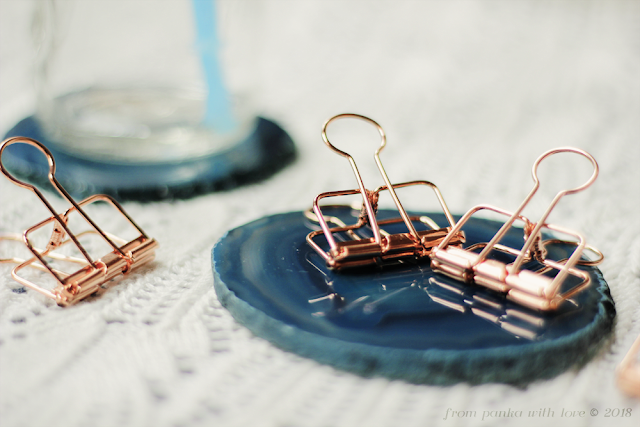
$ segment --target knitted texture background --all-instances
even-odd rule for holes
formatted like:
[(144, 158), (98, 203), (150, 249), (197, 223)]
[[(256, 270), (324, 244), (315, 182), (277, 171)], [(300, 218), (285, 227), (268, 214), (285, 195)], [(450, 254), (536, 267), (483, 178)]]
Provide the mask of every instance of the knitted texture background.
[[(631, 417), (613, 418), (607, 425), (639, 425), (640, 403), (621, 394), (615, 383), (615, 369), (640, 331), (640, 1), (489, 2), (367, 1), (329, 2), (305, 1), (221, 2), (219, 16), (226, 40), (223, 58), (230, 87), (242, 93), (251, 110), (277, 121), (290, 133), (301, 152), (296, 163), (264, 183), (187, 200), (143, 204), (125, 203), (125, 209), (160, 245), (154, 264), (125, 278), (102, 295), (66, 309), (31, 291), (22, 292), (10, 276), (11, 265), (0, 265), (0, 423), (4, 426), (395, 426), (539, 425), (542, 419), (528, 416), (529, 411), (551, 408), (555, 425), (604, 425), (606, 409), (632, 408)], [(210, 260), (211, 247), (228, 230), (268, 214), (307, 209), (318, 192), (356, 187), (348, 163), (328, 150), (320, 138), (321, 124), (342, 111), (360, 113), (377, 120), (387, 131), (388, 145), (381, 157), (393, 182), (424, 179), (437, 183), (453, 213), (461, 213), (482, 202), (514, 210), (532, 186), (530, 167), (538, 155), (550, 148), (568, 145), (588, 150), (599, 162), (601, 177), (586, 192), (564, 198), (549, 220), (580, 232), (607, 257), (600, 266), (616, 304), (617, 316), (613, 336), (589, 364), (521, 389), (499, 384), (441, 387), (412, 385), (382, 378), (363, 378), (284, 352), (240, 327), (216, 299)], [(32, 2), (0, 1), (0, 130), (4, 132), (35, 109), (35, 86), (28, 71), (33, 57), (29, 33)], [(33, 194), (0, 178), (0, 233), (19, 232), (47, 216)], [(343, 121), (336, 125), (336, 144), (353, 153), (369, 187), (381, 185), (371, 154), (378, 143), (375, 131), (360, 123)], [(541, 199), (530, 208), (534, 219), (559, 188), (582, 182), (590, 172), (570, 156), (541, 169)], [(94, 210), (94, 220), (118, 227), (107, 207)], [(523, 411), (523, 417), (492, 417), (484, 411)], [(420, 198), (414, 207), (437, 210), (437, 201)], [(563, 411), (585, 411), (585, 417), (560, 418)], [(65, 202), (52, 195), (51, 202), (62, 211)], [(453, 419), (448, 409), (471, 412)], [(2, 244), (2, 255), (15, 247)]]

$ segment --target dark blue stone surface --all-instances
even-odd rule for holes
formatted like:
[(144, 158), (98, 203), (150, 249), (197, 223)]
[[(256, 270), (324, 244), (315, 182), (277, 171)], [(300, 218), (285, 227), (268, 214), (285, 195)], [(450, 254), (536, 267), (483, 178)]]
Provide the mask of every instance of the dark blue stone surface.
[[(218, 297), (237, 320), (255, 333), (282, 348), (333, 366), (363, 375), (379, 375), (420, 383), (436, 384), (500, 382), (524, 384), (537, 379), (553, 377), (572, 366), (583, 363), (593, 356), (612, 328), (615, 311), (607, 285), (596, 267), (581, 267), (590, 273), (592, 280), (590, 287), (552, 313), (540, 313), (523, 308), (505, 299), (502, 295), (474, 285), (466, 285), (432, 272), (428, 263), (409, 262), (389, 267), (336, 272), (328, 270), (321, 258), (305, 241), (306, 233), (318, 227), (306, 220), (300, 211), (263, 218), (230, 231), (212, 248), (214, 282)], [(502, 224), (487, 220), (473, 219), (464, 228), (468, 244), (488, 241)], [(558, 260), (564, 257), (571, 246), (555, 245), (549, 248), (551, 257)], [(329, 214), (341, 217), (351, 224), (356, 220), (347, 208), (334, 210)], [(502, 242), (516, 246), (521, 245), (522, 235), (515, 229)], [(439, 224), (445, 225), (444, 215), (427, 214)], [(392, 212), (382, 211), (379, 216), (390, 216)]]
[[(62, 150), (45, 137), (35, 117), (28, 117), (14, 126), (5, 137), (21, 136), (33, 138), (44, 144), (51, 152), (55, 159), (57, 168), (56, 177), (65, 189), (75, 198), (81, 199), (97, 193), (107, 194), (119, 200), (149, 201), (186, 198), (213, 191), (227, 190), (238, 186), (267, 178), (292, 162), (296, 156), (295, 145), (287, 133), (274, 122), (264, 118), (259, 118), (255, 131), (247, 138), (226, 150), (209, 155), (176, 162), (150, 163), (120, 163), (93, 158), (85, 158)], [(45, 156), (37, 150), (25, 144), (15, 144), (6, 149), (2, 161), (13, 175), (48, 189), (48, 167)]]

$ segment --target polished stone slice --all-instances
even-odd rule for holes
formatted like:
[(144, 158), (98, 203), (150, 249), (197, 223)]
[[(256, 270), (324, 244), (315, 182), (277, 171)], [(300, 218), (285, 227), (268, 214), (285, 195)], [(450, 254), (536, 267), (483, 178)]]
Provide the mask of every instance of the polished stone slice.
[[(305, 241), (306, 234), (315, 227), (298, 211), (263, 218), (230, 231), (214, 246), (212, 253), (215, 290), (221, 302), (239, 322), (256, 334), (284, 349), (335, 367), (367, 376), (384, 376), (419, 383), (437, 384), (502, 382), (520, 384), (557, 375), (570, 367), (584, 363), (592, 357), (612, 329), (615, 310), (606, 282), (596, 267), (581, 267), (591, 275), (592, 285), (573, 299), (576, 304), (566, 303), (555, 313), (541, 313), (523, 308), (507, 300), (501, 295), (474, 285), (467, 285), (431, 272), (428, 263), (407, 262), (396, 266), (341, 272), (329, 271), (320, 257)], [(468, 245), (489, 240), (502, 224), (482, 219), (472, 219), (465, 228)], [(549, 249), (552, 258), (560, 259), (572, 248), (567, 245), (555, 245)], [(522, 235), (515, 228), (502, 242), (515, 246), (521, 245)], [(350, 209), (340, 209), (330, 212), (348, 222), (355, 222)], [(443, 214), (427, 214), (439, 224), (446, 223)], [(388, 211), (380, 211), (380, 217), (393, 215)]]

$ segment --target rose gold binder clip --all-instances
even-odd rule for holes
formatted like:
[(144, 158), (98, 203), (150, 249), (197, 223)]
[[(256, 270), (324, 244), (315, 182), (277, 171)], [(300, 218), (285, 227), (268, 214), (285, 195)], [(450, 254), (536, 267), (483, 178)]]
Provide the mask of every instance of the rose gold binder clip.
[[(341, 114), (333, 117), (323, 124), (322, 137), (326, 145), (334, 152), (348, 159), (358, 184), (358, 189), (320, 193), (314, 200), (312, 208), (305, 213), (308, 218), (319, 223), (321, 229), (308, 233), (307, 242), (326, 262), (329, 268), (338, 270), (349, 268), (376, 265), (383, 265), (409, 259), (427, 259), (432, 248), (439, 244), (449, 232), (455, 223), (438, 188), (433, 183), (426, 181), (411, 181), (392, 185), (382, 165), (379, 155), (386, 145), (386, 135), (381, 126), (372, 119), (356, 114)], [(362, 178), (352, 156), (332, 145), (327, 136), (327, 128), (330, 123), (341, 118), (354, 118), (363, 120), (375, 126), (381, 138), (381, 143), (374, 154), (376, 164), (385, 184), (372, 191), (365, 188)], [(396, 193), (396, 188), (423, 185), (430, 187), (434, 192), (449, 223), (448, 227), (440, 228), (431, 218), (409, 215), (404, 209)], [(324, 198), (358, 194), (362, 196), (362, 207), (357, 223), (349, 225), (334, 217), (325, 218), (318, 203)], [(379, 196), (382, 191), (388, 191), (401, 217), (381, 220), (377, 218)], [(403, 233), (389, 233), (382, 227), (401, 222), (405, 224), (408, 231)], [(460, 245), (464, 240), (464, 233), (458, 230), (449, 237), (450, 245)], [(330, 250), (325, 250), (313, 239), (323, 233)], [(367, 228), (371, 230), (372, 237), (361, 237), (355, 231)], [(426, 226), (427, 230), (416, 230), (416, 223)], [(329, 223), (334, 223), (337, 227), (329, 227)], [(336, 235), (340, 235), (341, 240), (336, 239)]]
[(640, 363), (638, 357), (640, 350), (640, 335), (635, 341), (622, 361), (616, 370), (618, 386), (627, 394), (640, 399)]
[[(36, 140), (23, 137), (16, 137), (5, 140), (0, 146), (0, 170), (12, 182), (35, 193), (50, 212), (52, 216), (25, 230), (20, 239), (33, 256), (29, 259), (7, 258), (0, 261), (18, 263), (11, 273), (14, 280), (27, 287), (54, 299), (61, 306), (71, 305), (100, 290), (102, 285), (120, 275), (126, 274), (154, 259), (157, 242), (142, 231), (115, 200), (106, 195), (94, 195), (76, 203), (55, 178), (56, 167), (54, 159), (49, 150)], [(34, 146), (46, 155), (49, 166), (48, 179), (61, 196), (69, 202), (71, 207), (62, 214), (57, 213), (48, 201), (35, 186), (22, 182), (11, 175), (2, 163), (2, 154), (8, 146), (20, 143)], [(139, 235), (132, 240), (127, 241), (105, 232), (86, 214), (82, 207), (99, 201), (105, 202), (113, 206), (136, 231)], [(24, 267), (31, 267), (49, 272), (54, 281), (53, 289), (47, 289), (17, 275)], [(111, 251), (95, 261), (79, 241), (81, 237), (98, 235), (107, 244)], [(53, 229), (48, 241), (43, 249), (36, 248), (30, 240), (30, 234), (48, 225)], [(74, 234), (70, 229), (70, 216), (74, 212), (81, 216), (89, 226), (87, 230)], [(60, 261), (79, 264), (81, 268), (74, 272), (69, 273), (53, 267), (52, 263)], [(59, 250), (66, 246), (76, 247), (82, 257), (73, 257)], [(12, 236), (6, 236), (4, 240), (17, 240)]]
[[(602, 261), (603, 255), (594, 248), (586, 245), (585, 239), (581, 234), (556, 225), (546, 223), (547, 217), (563, 196), (576, 193), (589, 187), (597, 177), (599, 169), (596, 160), (584, 150), (569, 147), (549, 150), (541, 155), (534, 163), (532, 169), (534, 187), (514, 213), (488, 205), (479, 205), (471, 209), (460, 219), (451, 232), (431, 253), (433, 270), (458, 280), (479, 285), (506, 294), (508, 298), (524, 306), (538, 310), (555, 310), (561, 303), (587, 287), (590, 282), (590, 276), (585, 272), (576, 268), (576, 265), (595, 265)], [(537, 169), (542, 160), (554, 154), (563, 152), (576, 153), (585, 157), (590, 161), (594, 169), (590, 178), (582, 185), (573, 189), (560, 191), (552, 201), (537, 223), (532, 222), (520, 214), (539, 188)], [(494, 211), (509, 218), (489, 242), (477, 244), (464, 249), (450, 245), (454, 236), (465, 224), (473, 214), (482, 210)], [(525, 242), (521, 249), (504, 246), (499, 243), (516, 221), (522, 222)], [(560, 243), (576, 246), (567, 260), (552, 260), (547, 258), (545, 246)], [(542, 240), (542, 229), (570, 236), (576, 241), (565, 241), (557, 239)], [(502, 252), (516, 258), (510, 263), (488, 258), (492, 251)], [(597, 254), (598, 259), (593, 261), (580, 260), (585, 248)], [(523, 265), (531, 261), (537, 261), (542, 267), (537, 270), (524, 269)], [(571, 276), (578, 279), (578, 283), (565, 286)]]

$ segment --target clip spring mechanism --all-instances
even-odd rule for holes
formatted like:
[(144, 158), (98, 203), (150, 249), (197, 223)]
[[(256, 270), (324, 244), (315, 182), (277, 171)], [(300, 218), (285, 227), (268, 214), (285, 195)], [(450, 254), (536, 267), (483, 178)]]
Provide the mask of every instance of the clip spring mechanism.
[[(431, 267), (435, 271), (464, 282), (477, 284), (506, 294), (508, 298), (524, 306), (542, 311), (555, 310), (561, 303), (587, 287), (590, 282), (590, 275), (574, 267), (578, 264), (594, 265), (602, 261), (603, 256), (599, 251), (586, 245), (585, 239), (581, 234), (556, 225), (546, 223), (547, 218), (552, 210), (563, 196), (576, 193), (589, 187), (596, 179), (599, 171), (598, 164), (590, 154), (577, 148), (565, 147), (550, 150), (542, 154), (534, 163), (532, 169), (534, 187), (514, 213), (488, 205), (478, 205), (467, 212), (458, 222), (450, 234), (431, 253), (432, 262)], [(539, 188), (537, 169), (542, 160), (554, 154), (562, 152), (570, 152), (584, 156), (590, 161), (594, 169), (590, 178), (582, 185), (573, 189), (559, 191), (537, 223), (531, 222), (521, 214)], [(460, 230), (473, 214), (482, 210), (489, 210), (510, 217), (488, 243), (477, 244), (465, 249), (451, 245), (454, 233)], [(521, 249), (507, 247), (499, 243), (516, 221), (524, 222), (525, 242)], [(553, 243), (564, 243), (576, 245), (575, 249), (567, 259), (555, 261), (547, 258), (545, 254), (545, 246)], [(557, 239), (542, 241), (541, 232), (542, 228), (574, 237), (578, 242), (565, 242)], [(509, 264), (496, 259), (487, 259), (492, 250), (508, 254), (516, 258)], [(587, 248), (598, 254), (599, 259), (595, 261), (581, 261), (582, 252)], [(533, 260), (538, 261), (543, 267), (537, 271), (523, 269), (523, 264)], [(570, 275), (578, 278), (580, 282), (567, 289), (561, 288)], [(555, 276), (548, 275), (551, 271), (556, 271)]]
[[(0, 171), (12, 182), (35, 193), (51, 214), (50, 217), (29, 228), (22, 234), (21, 239), (33, 256), (26, 260), (13, 258), (0, 260), (0, 262), (11, 262), (18, 263), (11, 274), (16, 281), (55, 300), (61, 306), (71, 305), (98, 291), (103, 284), (120, 275), (126, 274), (154, 259), (157, 242), (151, 238), (131, 219), (117, 202), (109, 196), (100, 194), (91, 196), (80, 202), (75, 202), (55, 178), (56, 167), (54, 158), (48, 149), (38, 141), (23, 136), (6, 139), (0, 146)], [(8, 146), (19, 143), (28, 144), (38, 149), (45, 154), (49, 165), (48, 179), (61, 196), (69, 202), (71, 207), (61, 214), (57, 213), (40, 191), (33, 185), (22, 182), (11, 175), (2, 163), (2, 154)], [(83, 207), (98, 201), (103, 201), (113, 206), (139, 234), (135, 239), (127, 241), (105, 232), (84, 212)], [(98, 259), (94, 260), (80, 243), (78, 238), (88, 235), (98, 235), (111, 248), (111, 252)], [(34, 267), (48, 272), (55, 281), (56, 285), (51, 291), (20, 276), (17, 273), (25, 267)], [(48, 225), (52, 225), (53, 231), (44, 249), (37, 249), (28, 238), (31, 233)], [(74, 234), (69, 227), (70, 214), (77, 212), (90, 226), (89, 230)], [(75, 272), (67, 273), (52, 267), (46, 259), (71, 262), (83, 266)], [(59, 249), (72, 243), (83, 257), (77, 258), (54, 252)], [(4, 239), (16, 239), (11, 236)]]
[[(323, 124), (322, 137), (325, 143), (332, 151), (348, 159), (358, 184), (358, 189), (320, 193), (314, 200), (311, 212), (306, 213), (307, 218), (317, 221), (322, 229), (308, 233), (307, 242), (326, 262), (329, 268), (338, 270), (373, 265), (383, 265), (409, 259), (417, 260), (428, 258), (432, 248), (438, 245), (456, 224), (438, 188), (433, 183), (426, 181), (411, 181), (392, 185), (380, 159), (380, 153), (386, 145), (386, 135), (381, 126), (372, 119), (356, 114), (341, 114), (333, 117)], [(376, 127), (381, 138), (381, 142), (374, 154), (376, 164), (385, 184), (371, 191), (366, 188), (352, 156), (334, 146), (328, 139), (327, 128), (330, 123), (340, 118), (354, 118), (366, 121)], [(408, 215), (396, 193), (396, 188), (423, 185), (430, 187), (434, 192), (449, 223), (449, 227), (441, 228), (429, 218)], [(362, 198), (362, 208), (357, 224), (348, 225), (334, 217), (324, 218), (319, 202), (324, 198), (359, 194)], [(379, 196), (382, 191), (388, 191), (401, 217), (382, 220), (377, 218)], [(390, 233), (381, 227), (403, 222), (409, 231), (402, 233)], [(449, 239), (450, 245), (458, 245), (464, 242), (464, 233), (458, 229)], [(325, 250), (313, 239), (323, 233), (330, 250)], [(355, 232), (366, 228), (370, 229), (373, 237), (361, 237)], [(417, 230), (414, 223), (421, 223), (430, 227), (425, 230)], [(334, 235), (338, 233), (346, 234), (347, 240), (338, 241)], [(335, 223), (338, 227), (329, 227), (329, 222)]]

